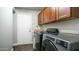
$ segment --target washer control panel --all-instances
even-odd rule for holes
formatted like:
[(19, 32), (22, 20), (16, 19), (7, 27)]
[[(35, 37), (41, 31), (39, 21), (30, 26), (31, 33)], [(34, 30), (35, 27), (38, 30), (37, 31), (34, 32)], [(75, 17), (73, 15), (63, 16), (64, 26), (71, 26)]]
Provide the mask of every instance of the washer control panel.
[(68, 42), (57, 39), (56, 40), (56, 44), (58, 44), (62, 46), (63, 47), (68, 48)]

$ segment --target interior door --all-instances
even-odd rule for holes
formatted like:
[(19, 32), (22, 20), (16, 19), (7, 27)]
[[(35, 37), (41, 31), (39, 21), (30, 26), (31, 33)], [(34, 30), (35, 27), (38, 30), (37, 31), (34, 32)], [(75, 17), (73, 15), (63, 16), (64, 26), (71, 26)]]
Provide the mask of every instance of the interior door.
[(28, 44), (32, 43), (32, 29), (31, 31), (32, 27), (32, 21), (31, 17), (32, 19), (31, 15), (27, 14), (23, 14), (25, 13), (21, 14), (18, 14), (18, 15), (17, 19), (18, 17), (17, 23), (17, 42), (20, 44)]

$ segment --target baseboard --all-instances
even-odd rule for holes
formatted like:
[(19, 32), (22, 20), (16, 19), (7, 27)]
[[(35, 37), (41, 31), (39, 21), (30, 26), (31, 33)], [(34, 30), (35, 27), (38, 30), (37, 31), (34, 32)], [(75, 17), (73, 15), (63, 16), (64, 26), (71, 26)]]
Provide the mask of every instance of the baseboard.
[(0, 51), (11, 51), (11, 49), (9, 48), (0, 48)]
[[(23, 44), (16, 43), (14, 44), (13, 45), (13, 46), (24, 45), (28, 44), (26, 43), (27, 44), (23, 43)], [(30, 44), (34, 44), (32, 43), (27, 43)]]
[(12, 47), (11, 51), (14, 51)]

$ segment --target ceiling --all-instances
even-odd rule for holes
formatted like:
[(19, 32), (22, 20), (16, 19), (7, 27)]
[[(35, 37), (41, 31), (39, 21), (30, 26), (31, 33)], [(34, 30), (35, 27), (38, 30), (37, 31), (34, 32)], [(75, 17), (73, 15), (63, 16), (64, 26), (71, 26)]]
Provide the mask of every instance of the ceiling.
[(16, 7), (14, 8), (22, 9), (33, 10), (41, 10), (45, 7)]

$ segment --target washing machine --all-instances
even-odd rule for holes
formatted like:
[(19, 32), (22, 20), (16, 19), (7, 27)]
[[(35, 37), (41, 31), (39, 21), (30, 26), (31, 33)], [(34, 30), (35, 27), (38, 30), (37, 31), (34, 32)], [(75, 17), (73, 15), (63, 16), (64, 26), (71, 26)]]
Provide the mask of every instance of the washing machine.
[(70, 34), (66, 33), (58, 34), (59, 35), (54, 35), (51, 33), (45, 33), (43, 36), (43, 40), (42, 47), (43, 49), (41, 50), (46, 51), (79, 51), (79, 35)]

